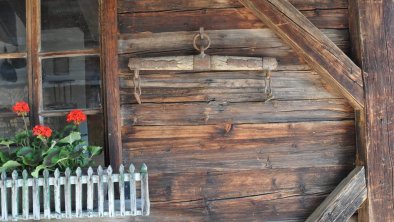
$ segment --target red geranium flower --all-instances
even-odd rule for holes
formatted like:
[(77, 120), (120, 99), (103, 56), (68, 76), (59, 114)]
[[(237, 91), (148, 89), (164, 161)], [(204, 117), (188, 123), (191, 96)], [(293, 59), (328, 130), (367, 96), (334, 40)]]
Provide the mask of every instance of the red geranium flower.
[(36, 136), (41, 136), (45, 138), (47, 138), (51, 137), (52, 133), (52, 130), (48, 127), (40, 125), (38, 125), (33, 128), (33, 135)]
[(79, 125), (83, 122), (87, 120), (87, 116), (80, 110), (72, 110), (67, 116), (67, 122), (69, 123), (73, 122), (73, 124), (78, 126)]
[(26, 116), (30, 111), (30, 109), (28, 103), (27, 103), (23, 101), (19, 102), (18, 102), (12, 107), (13, 111), (14, 112), (19, 116)]

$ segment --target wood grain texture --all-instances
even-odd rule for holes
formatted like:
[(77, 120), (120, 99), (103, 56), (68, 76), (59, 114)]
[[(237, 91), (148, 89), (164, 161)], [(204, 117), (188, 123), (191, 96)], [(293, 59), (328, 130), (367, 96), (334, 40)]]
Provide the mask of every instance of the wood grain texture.
[(351, 218), (361, 205), (367, 198), (367, 188), (365, 176), (365, 171), (364, 167), (359, 166), (354, 169), (335, 189), (324, 201), (313, 213), (305, 222), (314, 222), (318, 221), (327, 222), (332, 222), (339, 221), (337, 222), (347, 221)]
[(394, 214), (393, 207), (394, 193), (393, 188), (394, 184), (393, 161), (392, 149), (394, 145), (394, 82), (393, 78), (394, 72), (394, 49), (393, 51), (394, 40), (393, 36), (394, 30), (394, 2), (390, 1), (375, 1), (364, 0), (360, 1), (350, 1), (350, 5), (353, 19), (352, 24), (352, 37), (354, 45), (353, 50), (355, 59), (360, 63), (364, 73), (364, 77), (366, 97), (366, 104), (365, 113), (361, 113), (365, 118), (365, 122), (361, 122), (365, 128), (365, 147), (359, 147), (364, 148), (368, 187), (368, 199), (365, 206), (359, 211), (359, 221), (394, 221)]
[(101, 69), (103, 74), (104, 110), (105, 117), (106, 141), (106, 162), (112, 165), (117, 170), (122, 162), (122, 149), (120, 125), (121, 121), (120, 112), (120, 100), (118, 70), (117, 35), (118, 31), (117, 26), (117, 0), (102, 0), (100, 5), (101, 9), (100, 8), (101, 42)]
[[(219, 102), (217, 103), (263, 102), (267, 96), (264, 92), (265, 81), (263, 80), (264, 74), (253, 72), (212, 72), (190, 73), (167, 73), (157, 74), (157, 71), (152, 73), (141, 73), (142, 82), (141, 84), (143, 93), (141, 97), (145, 103), (169, 103), (192, 102)], [(272, 81), (273, 93), (275, 100), (266, 106), (275, 105), (275, 101), (292, 100), (340, 99), (343, 97), (334, 90), (322, 80), (320, 76), (315, 73), (308, 71), (281, 71), (272, 73)], [(132, 77), (129, 73), (121, 76), (121, 104), (135, 104), (136, 102), (133, 96), (133, 88)]]
[(294, 48), (296, 52), (300, 54), (310, 65), (340, 90), (349, 101), (356, 107), (364, 107), (364, 98), (363, 83), (361, 71), (346, 55), (302, 14), (286, 0), (274, 1), (240, 0), (243, 4), (257, 16), (274, 31), (277, 35)]
[[(166, 11), (141, 13), (121, 14), (119, 16), (119, 29), (121, 33), (154, 32), (152, 33), (164, 32), (187, 31), (194, 31), (199, 30), (199, 27), (203, 27), (208, 30), (233, 29), (253, 29), (267, 27), (264, 23), (246, 9), (244, 8), (230, 8), (226, 9), (207, 9), (187, 11)], [(347, 13), (347, 9), (337, 9), (333, 10), (327, 10), (305, 11), (302, 13), (318, 27), (323, 29), (325, 28), (342, 29), (348, 27)]]
[[(230, 8), (240, 8), (244, 6), (236, 0), (201, 0), (197, 1), (183, 0), (168, 0), (166, 1), (148, 0), (141, 1), (137, 0), (118, 0), (118, 12), (121, 13), (151, 12), (164, 11), (185, 11), (189, 10)], [(289, 1), (298, 9), (303, 11), (308, 10), (324, 9), (328, 10), (335, 9), (345, 9), (349, 6), (346, 0), (291, 0)]]
[[(236, 103), (221, 102), (199, 103), (152, 104), (132, 105), (128, 105), (122, 106), (121, 112), (122, 112), (123, 125), (155, 125), (159, 126), (174, 125), (192, 125), (215, 124), (221, 124), (225, 122), (234, 124), (251, 123), (264, 123), (287, 122), (291, 119), (294, 122), (301, 122), (325, 120), (353, 119), (352, 109), (345, 100), (313, 100), (309, 101), (301, 100), (296, 101), (278, 101), (274, 103), (250, 102)], [(181, 113), (185, 115), (178, 115)]]
[[(231, 0), (207, 0), (195, 1), (177, 0), (155, 1), (119, 0), (119, 22), (122, 18), (127, 23), (119, 24), (119, 71), (121, 100), (123, 157), (124, 162), (147, 163), (150, 169), (150, 192), (152, 210), (150, 218), (127, 219), (134, 221), (304, 221), (345, 176), (354, 168), (355, 154), (355, 128), (353, 110), (343, 97), (316, 73), (285, 43), (252, 14), (248, 13), (239, 2)], [(126, 65), (130, 58), (143, 57), (196, 55), (191, 43), (200, 25), (214, 28), (206, 30), (212, 40), (212, 47), (206, 52), (210, 55), (272, 57), (279, 59), (279, 70), (272, 74), (275, 100), (268, 103), (261, 103), (265, 99), (263, 73), (238, 71), (206, 72), (141, 71), (143, 105), (136, 105), (133, 96), (132, 74)], [(326, 35), (344, 52), (350, 52), (347, 19), (347, 1), (317, 0), (300, 1), (292, 0), (293, 4), (318, 26), (330, 28), (320, 30)]]

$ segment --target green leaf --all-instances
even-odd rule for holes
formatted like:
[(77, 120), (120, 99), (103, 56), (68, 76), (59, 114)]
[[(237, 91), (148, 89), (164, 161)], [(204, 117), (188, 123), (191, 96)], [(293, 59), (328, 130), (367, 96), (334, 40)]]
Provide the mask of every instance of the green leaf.
[(21, 158), (22, 158), (23, 162), (25, 165), (34, 166), (38, 165), (41, 161), (41, 152), (30, 147), (23, 147), (17, 152), (17, 156)]
[(10, 140), (0, 140), (0, 145), (6, 146), (6, 147), (10, 148), (10, 144), (11, 145), (15, 144), (15, 142)]
[(94, 156), (100, 155), (103, 149), (102, 147), (96, 146), (89, 146), (85, 149), (91, 154), (89, 155), (93, 157)]
[(40, 171), (47, 168), (45, 167), (47, 166), (42, 165), (38, 165), (40, 166), (37, 166), (33, 172), (31, 174), (34, 178), (38, 178), (39, 176)]
[(59, 147), (55, 147), (48, 152), (46, 157), (44, 159), (43, 164), (48, 167), (52, 167), (59, 163), (60, 162), (69, 158), (69, 152), (67, 149), (63, 149)]
[(5, 153), (4, 154), (1, 150), (0, 152), (0, 159), (1, 163), (4, 163), (8, 161), (9, 159), (9, 155)]
[(0, 167), (0, 170), (8, 170), (16, 168), (22, 165), (19, 162), (11, 160), (9, 160)]
[(71, 132), (68, 136), (60, 140), (58, 143), (65, 144), (70, 144), (70, 145), (74, 143), (76, 141), (81, 140), (81, 133), (77, 132)]

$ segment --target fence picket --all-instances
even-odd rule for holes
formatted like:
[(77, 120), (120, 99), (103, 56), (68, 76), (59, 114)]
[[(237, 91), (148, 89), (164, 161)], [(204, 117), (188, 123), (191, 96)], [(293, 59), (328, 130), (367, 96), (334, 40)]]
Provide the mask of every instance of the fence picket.
[(93, 201), (94, 191), (93, 174), (93, 170), (90, 166), (88, 170), (87, 185), (87, 205), (88, 217), (92, 217), (93, 213)]
[(71, 204), (71, 186), (70, 179), (71, 171), (68, 167), (65, 172), (64, 185), (64, 192), (65, 206), (66, 216), (67, 218), (71, 218), (72, 213)]
[(125, 216), (125, 177), (124, 170), (124, 166), (122, 163), (119, 168), (119, 186), (120, 204), (120, 214), (121, 216)]
[(150, 213), (150, 204), (149, 195), (148, 174), (148, 170), (146, 164), (143, 164), (140, 171), (141, 175), (141, 205), (142, 215), (144, 216), (148, 216)]
[(134, 176), (135, 172), (135, 167), (132, 163), (129, 167), (130, 179), (130, 197), (131, 215), (135, 216), (136, 214), (137, 216), (137, 208), (136, 191), (136, 181)]
[(51, 197), (50, 198), (51, 193), (50, 192), (49, 175), (49, 172), (46, 168), (43, 173), (44, 181), (43, 187), (44, 205), (44, 216), (46, 219), (50, 219), (51, 211), (50, 201)]
[(56, 169), (54, 175), (54, 196), (55, 206), (56, 218), (59, 219), (61, 218), (61, 190), (60, 177), (60, 173), (59, 169)]
[(33, 194), (33, 214), (34, 220), (40, 220), (41, 213), (40, 206), (40, 193), (39, 180), (36, 178), (34, 178), (33, 181), (33, 186), (32, 190)]
[(111, 166), (109, 166), (107, 170), (108, 180), (107, 185), (108, 183), (108, 207), (109, 217), (114, 217), (115, 215), (115, 207), (114, 198), (115, 200), (114, 193), (114, 189), (113, 174), (113, 170)]
[(1, 176), (1, 185), (0, 183), (1, 189), (1, 197), (2, 215), (2, 220), (4, 221), (8, 219), (8, 213), (7, 196), (7, 185), (6, 187), (7, 178), (6, 173), (3, 169)]
[(18, 219), (19, 207), (19, 192), (18, 178), (18, 174), (16, 170), (14, 170), (12, 174), (12, 218), (13, 220), (17, 220)]
[(98, 175), (98, 209), (98, 213), (99, 217), (103, 217), (104, 215), (104, 193), (103, 174), (103, 170), (101, 166), (99, 166), (97, 171)]
[(76, 176), (75, 193), (75, 205), (76, 217), (78, 217), (78, 218), (82, 216), (82, 170), (79, 166), (76, 171)]
[[(119, 174), (114, 174), (113, 170), (110, 166), (104, 171), (100, 165), (97, 170), (97, 175), (94, 174), (93, 168), (89, 168), (86, 176), (82, 174), (82, 169), (78, 168), (75, 172), (76, 176), (71, 176), (71, 170), (67, 168), (64, 176), (61, 176), (59, 169), (55, 170), (53, 177), (51, 177), (48, 170), (44, 170), (41, 178), (30, 178), (26, 170), (23, 171), (21, 180), (16, 170), (12, 172), (11, 177), (7, 177), (7, 172), (2, 172), (0, 180), (1, 202), (1, 220), (6, 221), (11, 220), (16, 221), (21, 219), (26, 220), (77, 218), (90, 217), (102, 217), (106, 216), (111, 217), (133, 215), (133, 216), (142, 215), (146, 216), (150, 214), (150, 209), (147, 166), (143, 165), (140, 173), (136, 173), (134, 165), (131, 164), (126, 174), (123, 164), (119, 168)], [(136, 182), (141, 180), (141, 210), (137, 210), (137, 197)], [(94, 205), (95, 187), (95, 183), (97, 183), (98, 197), (98, 206)], [(126, 197), (126, 183), (130, 182), (130, 191), (127, 186), (127, 191), (131, 198)], [(115, 200), (115, 190), (119, 187), (119, 199)], [(83, 199), (86, 198), (86, 211), (84, 211)], [(130, 211), (126, 206), (126, 202), (130, 200)], [(20, 196), (22, 201), (22, 213), (19, 204)], [(31, 188), (32, 202), (29, 201), (29, 194)], [(73, 212), (73, 205), (72, 200), (75, 200), (75, 212)], [(51, 202), (51, 198), (54, 198), (54, 210)], [(62, 199), (61, 192), (64, 192), (64, 199)], [(52, 188), (54, 196), (50, 197)], [(62, 205), (64, 202), (64, 212), (62, 212)], [(12, 198), (8, 204), (8, 197)], [(83, 187), (85, 183), (87, 188)], [(106, 207), (103, 206), (108, 206), (108, 212)], [(31, 202), (33, 206), (30, 207)], [(8, 213), (10, 209), (11, 214)]]
[(24, 170), (22, 174), (23, 180), (23, 186), (22, 191), (23, 201), (22, 205), (23, 209), (23, 218), (26, 220), (30, 219), (29, 218), (29, 193), (28, 178), (28, 174), (26, 170)]

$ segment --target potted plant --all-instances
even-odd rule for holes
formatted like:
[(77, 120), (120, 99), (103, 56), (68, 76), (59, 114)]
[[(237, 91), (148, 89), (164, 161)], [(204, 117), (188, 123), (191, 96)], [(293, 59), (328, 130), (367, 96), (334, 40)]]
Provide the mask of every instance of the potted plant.
[(92, 162), (93, 157), (102, 153), (102, 147), (89, 145), (82, 139), (79, 125), (87, 120), (86, 115), (80, 110), (73, 110), (67, 114), (66, 120), (68, 124), (60, 131), (56, 131), (47, 126), (41, 125), (36, 125), (30, 130), (27, 125), (27, 117), (30, 111), (29, 105), (23, 101), (15, 104), (12, 109), (19, 117), (23, 118), (25, 125), (24, 129), (10, 138), (0, 138), (0, 144), (3, 148), (0, 152), (0, 171), (27, 170), (33, 177), (37, 178), (40, 174), (40, 172), (46, 169), (53, 172), (57, 169), (64, 172), (69, 167), (73, 172), (79, 167), (83, 168), (89, 166)]

